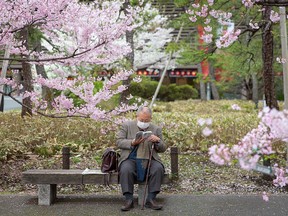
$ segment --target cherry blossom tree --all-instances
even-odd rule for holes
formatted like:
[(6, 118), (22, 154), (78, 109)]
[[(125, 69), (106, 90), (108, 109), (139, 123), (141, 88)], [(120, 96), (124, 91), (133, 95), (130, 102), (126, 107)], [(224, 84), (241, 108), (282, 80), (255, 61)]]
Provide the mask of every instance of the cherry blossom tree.
[(278, 8), (272, 8), (272, 6), (288, 6), (288, 1), (266, 0), (246, 0), (235, 2), (223, 0), (219, 1), (209, 0), (205, 1), (195, 1), (187, 12), (190, 16), (190, 20), (196, 24), (201, 24), (204, 29), (204, 33), (201, 38), (207, 43), (207, 53), (214, 53), (216, 49), (222, 49), (227, 47), (234, 43), (240, 36), (245, 35), (246, 39), (248, 42), (254, 38), (261, 36), (262, 38), (262, 52), (263, 68), (264, 92), (267, 105), (271, 108), (279, 108), (276, 100), (274, 86), (274, 80), (273, 63), (275, 60), (273, 54), (273, 43), (274, 43), (272, 31), (273, 25), (280, 21), (279, 13), (277, 12)]
[[(49, 0), (45, 1), (35, 0), (24, 1), (20, 0), (11, 1), (7, 0), (2, 0), (0, 4), (2, 11), (2, 15), (0, 19), (1, 28), (0, 37), (0, 48), (7, 44), (11, 44), (10, 58), (0, 58), (1, 60), (17, 61), (22, 63), (22, 75), (24, 79), (23, 86), (21, 84), (5, 78), (0, 80), (0, 85), (10, 85), (15, 88), (24, 88), (22, 116), (27, 114), (32, 115), (32, 111), (44, 114), (42, 111), (47, 108), (47, 103), (38, 92), (34, 91), (33, 86), (48, 87), (63, 92), (55, 98), (52, 104), (56, 111), (56, 113), (49, 115), (55, 117), (75, 116), (82, 117), (90, 117), (96, 120), (101, 120), (131, 109), (135, 109), (135, 105), (131, 106), (121, 104), (113, 110), (108, 111), (104, 110), (97, 106), (100, 102), (109, 100), (113, 95), (124, 91), (127, 87), (117, 83), (126, 79), (134, 72), (130, 71), (120, 71), (104, 84), (102, 88), (96, 91), (94, 86), (98, 79), (90, 76), (77, 76), (77, 66), (84, 66), (94, 64), (105, 64), (113, 62), (129, 53), (131, 48), (126, 44), (119, 45), (116, 41), (125, 35), (126, 31), (130, 31), (135, 27), (133, 20), (137, 13), (137, 8), (126, 7), (126, 11), (130, 13), (123, 13), (122, 9), (123, 1), (109, 1), (93, 2), (88, 4), (80, 3), (76, 0)], [(40, 52), (32, 49), (29, 39), (29, 33), (35, 29), (41, 32), (46, 42), (50, 45)], [(31, 64), (46, 65), (59, 65), (52, 72), (58, 75), (48, 79), (40, 76), (33, 76), (31, 69)], [(84, 102), (81, 106), (75, 106), (72, 99), (66, 96), (65, 91), (72, 92)], [(74, 80), (66, 80), (69, 75), (74, 76)], [(11, 93), (9, 96), (13, 97)]]

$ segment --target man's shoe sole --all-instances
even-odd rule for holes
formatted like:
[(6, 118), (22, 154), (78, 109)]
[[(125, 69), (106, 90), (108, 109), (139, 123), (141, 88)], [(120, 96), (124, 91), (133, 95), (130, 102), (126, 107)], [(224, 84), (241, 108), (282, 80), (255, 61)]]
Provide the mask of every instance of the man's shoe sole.
[(131, 207), (127, 208), (126, 209), (122, 207), (121, 210), (122, 211), (129, 211), (134, 208), (134, 204), (132, 204)]
[(159, 206), (158, 208), (155, 208), (150, 205), (145, 204), (146, 209), (147, 208), (150, 208), (154, 210), (160, 210), (164, 207), (163, 206)]

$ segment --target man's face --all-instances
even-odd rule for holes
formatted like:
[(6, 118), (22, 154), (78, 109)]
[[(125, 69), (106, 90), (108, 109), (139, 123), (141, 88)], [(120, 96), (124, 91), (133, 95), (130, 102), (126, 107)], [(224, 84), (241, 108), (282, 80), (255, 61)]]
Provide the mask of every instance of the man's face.
[(137, 120), (142, 122), (146, 122), (145, 123), (152, 121), (150, 120), (152, 119), (150, 114), (148, 113), (142, 112), (141, 111), (137, 117)]

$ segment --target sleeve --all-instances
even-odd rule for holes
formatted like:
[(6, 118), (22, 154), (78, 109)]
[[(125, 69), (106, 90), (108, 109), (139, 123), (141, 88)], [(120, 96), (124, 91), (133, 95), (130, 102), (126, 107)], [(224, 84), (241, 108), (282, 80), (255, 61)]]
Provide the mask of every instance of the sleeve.
[(117, 139), (116, 143), (118, 147), (118, 148), (123, 149), (130, 150), (131, 148), (131, 144), (133, 140), (134, 139), (127, 139), (128, 130), (128, 126), (127, 124), (123, 124), (118, 132), (116, 137)]
[(162, 129), (158, 127), (156, 130), (156, 136), (157, 136), (160, 138), (160, 142), (156, 143), (155, 146), (155, 150), (160, 153), (165, 152), (167, 148), (167, 147), (164, 141), (163, 142)]

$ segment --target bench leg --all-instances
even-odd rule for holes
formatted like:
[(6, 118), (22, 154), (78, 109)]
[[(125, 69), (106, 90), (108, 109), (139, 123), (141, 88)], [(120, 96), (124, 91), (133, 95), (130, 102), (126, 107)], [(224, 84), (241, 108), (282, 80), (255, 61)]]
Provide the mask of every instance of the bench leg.
[(55, 184), (38, 184), (38, 205), (50, 205), (56, 200), (57, 192), (57, 185)]
[[(145, 184), (138, 184), (138, 205), (142, 206), (143, 202), (143, 198), (145, 189)], [(146, 200), (148, 192), (148, 188), (147, 187), (146, 195), (144, 200)]]

